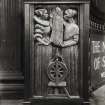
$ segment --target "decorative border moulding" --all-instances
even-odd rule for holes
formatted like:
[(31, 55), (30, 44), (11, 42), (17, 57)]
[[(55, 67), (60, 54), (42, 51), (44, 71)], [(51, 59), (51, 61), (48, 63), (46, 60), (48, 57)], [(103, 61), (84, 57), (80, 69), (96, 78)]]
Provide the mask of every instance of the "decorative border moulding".
[(90, 1), (88, 0), (84, 1), (86, 0), (82, 1), (72, 1), (74, 0), (70, 1), (69, 0), (67, 1), (62, 1), (58, 0), (60, 1), (40, 1), (28, 2), (23, 2), (26, 4), (68, 4), (73, 3), (71, 4), (76, 3), (74, 4), (78, 3), (76, 4), (80, 3), (78, 4), (86, 3), (90, 3)]

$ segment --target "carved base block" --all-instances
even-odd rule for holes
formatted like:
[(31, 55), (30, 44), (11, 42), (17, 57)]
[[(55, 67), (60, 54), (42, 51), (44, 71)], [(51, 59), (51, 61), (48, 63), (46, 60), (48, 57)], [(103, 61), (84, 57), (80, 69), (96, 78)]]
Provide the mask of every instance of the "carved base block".
[[(42, 99), (32, 99), (31, 101), (31, 105), (89, 105), (89, 102), (86, 102), (86, 103), (82, 101), (84, 100), (80, 99), (68, 99), (64, 98), (66, 99), (56, 98), (44, 98)], [(29, 104), (25, 104), (23, 105), (27, 105)]]

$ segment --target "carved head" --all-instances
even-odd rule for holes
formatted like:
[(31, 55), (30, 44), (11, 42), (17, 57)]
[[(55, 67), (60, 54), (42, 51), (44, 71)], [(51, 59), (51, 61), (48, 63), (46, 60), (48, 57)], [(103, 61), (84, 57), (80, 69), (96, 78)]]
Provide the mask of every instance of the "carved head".
[(65, 9), (64, 18), (64, 19), (68, 21), (70, 19), (74, 17), (77, 13), (77, 11), (73, 9), (67, 9), (66, 11)]
[(39, 8), (35, 10), (35, 15), (37, 15), (39, 17), (44, 20), (48, 20), (49, 18), (48, 12), (47, 9), (43, 8)]

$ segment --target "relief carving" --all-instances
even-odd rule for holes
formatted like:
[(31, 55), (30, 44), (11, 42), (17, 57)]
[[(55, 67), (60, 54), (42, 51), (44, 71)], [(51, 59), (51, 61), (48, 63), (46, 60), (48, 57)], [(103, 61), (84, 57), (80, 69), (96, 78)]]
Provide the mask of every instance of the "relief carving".
[[(71, 72), (71, 66), (70, 68), (67, 64), (67, 62), (71, 63), (70, 62), (64, 59), (64, 55), (62, 53), (61, 48), (68, 47), (72, 46), (71, 48), (72, 49), (68, 48), (69, 50), (65, 49), (65, 54), (69, 54), (68, 58), (73, 57), (74, 57), (74, 58), (70, 60), (77, 59), (77, 55), (75, 56), (72, 53), (77, 51), (77, 47), (78, 46), (73, 46), (74, 45), (78, 44), (79, 36), (79, 28), (77, 24), (76, 25), (75, 16), (77, 15), (77, 11), (73, 9), (63, 9), (57, 6), (58, 7), (52, 8), (39, 8), (35, 9), (34, 16), (34, 38), (36, 43), (44, 45), (45, 46), (35, 46), (37, 55), (39, 55), (37, 59), (38, 63), (36, 63), (37, 67), (44, 66), (43, 61), (44, 63), (48, 60), (49, 64), (48, 63), (48, 68), (45, 67), (45, 71), (47, 74), (49, 78), (48, 87), (48, 95), (57, 95), (62, 94), (68, 96), (70, 99), (70, 94), (66, 88), (67, 84), (67, 78), (66, 78), (69, 72), (70, 70)], [(40, 58), (41, 56), (47, 59), (46, 61), (44, 59)], [(50, 57), (49, 58), (49, 53), (51, 53)], [(52, 45), (54, 47), (51, 47)], [(47, 46), (49, 47), (44, 47)], [(47, 68), (47, 73), (46, 71)], [(51, 46), (49, 46), (50, 44)], [(52, 54), (53, 52), (53, 56)], [(51, 60), (50, 58), (51, 56)], [(43, 65), (41, 65), (42, 63)], [(76, 18), (77, 20), (77, 17)], [(50, 49), (51, 48), (51, 51)], [(39, 68), (38, 69), (39, 71)]]
[(59, 47), (66, 47), (74, 45), (78, 43), (79, 37), (79, 28), (74, 19), (74, 16), (77, 15), (77, 11), (73, 9), (68, 9), (64, 11), (60, 9), (62, 8), (59, 7), (54, 8), (52, 11), (51, 10), (49, 14), (48, 11), (48, 10), (44, 8), (40, 8), (35, 10), (34, 21), (35, 19), (35, 25), (34, 36), (35, 40), (36, 40), (42, 44), (47, 45), (51, 45), (49, 44)]
[(64, 34), (64, 42), (62, 46), (64, 46), (62, 47), (71, 46), (77, 44), (79, 39), (79, 28), (77, 24), (76, 24), (74, 19), (72, 18), (77, 14), (76, 10), (71, 9), (67, 9), (65, 12), (64, 19), (64, 28), (65, 26)]
[(56, 45), (57, 46), (62, 46), (63, 42), (63, 11), (58, 7), (56, 7), (52, 12), (51, 16), (52, 18), (52, 27), (51, 40), (50, 40), (52, 44)]
[(34, 19), (35, 21), (35, 31), (34, 38), (41, 43), (45, 45), (49, 45), (50, 41), (50, 37), (49, 36), (51, 29), (50, 24), (49, 17), (48, 13), (46, 9), (38, 9), (36, 10), (35, 11)]

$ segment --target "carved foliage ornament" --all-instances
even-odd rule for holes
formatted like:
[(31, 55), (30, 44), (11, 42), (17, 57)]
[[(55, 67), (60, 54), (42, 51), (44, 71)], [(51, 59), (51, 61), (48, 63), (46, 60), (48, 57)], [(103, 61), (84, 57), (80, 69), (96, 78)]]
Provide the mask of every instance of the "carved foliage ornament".
[(73, 9), (68, 9), (64, 11), (60, 9), (62, 8), (56, 7), (56, 8), (52, 8), (54, 9), (48, 13), (48, 10), (44, 8), (35, 9), (34, 18), (33, 16), (34, 20), (34, 36), (35, 40), (37, 40), (40, 44), (47, 45), (51, 44), (52, 45), (60, 47), (64, 47), (71, 46), (77, 44), (79, 37), (79, 28), (75, 21), (73, 17), (76, 15), (77, 15), (77, 11)]

